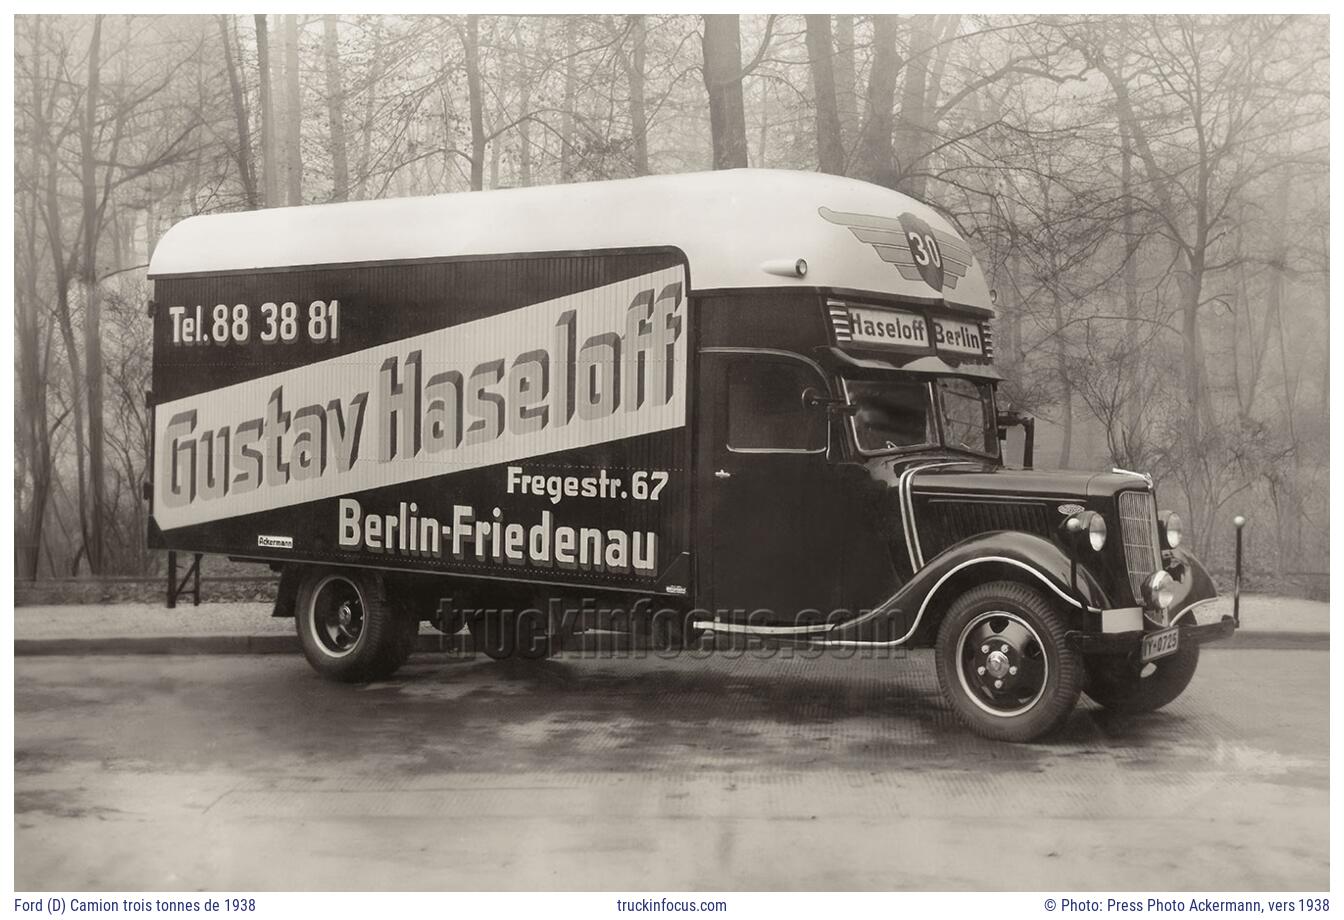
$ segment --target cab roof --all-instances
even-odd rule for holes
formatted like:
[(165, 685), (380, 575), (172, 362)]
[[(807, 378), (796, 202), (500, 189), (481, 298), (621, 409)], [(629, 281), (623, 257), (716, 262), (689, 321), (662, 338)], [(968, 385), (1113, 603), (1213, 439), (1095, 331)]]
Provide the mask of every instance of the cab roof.
[[(929, 304), (994, 309), (981, 268), (969, 245), (939, 212), (901, 193), (853, 179), (800, 171), (740, 169), (595, 182), (274, 209), (191, 217), (175, 225), (159, 241), (148, 268), (150, 278), (471, 256), (674, 246), (686, 254), (693, 290), (775, 287), (804, 287), (871, 293)], [(777, 273), (799, 259), (807, 261), (805, 278)]]

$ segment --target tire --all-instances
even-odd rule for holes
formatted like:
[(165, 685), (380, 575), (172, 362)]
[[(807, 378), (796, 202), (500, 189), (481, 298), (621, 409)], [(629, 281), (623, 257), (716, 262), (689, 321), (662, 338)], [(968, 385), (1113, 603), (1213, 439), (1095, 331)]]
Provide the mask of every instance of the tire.
[(1106, 710), (1120, 714), (1136, 714), (1156, 711), (1179, 697), (1188, 686), (1196, 671), (1199, 659), (1199, 643), (1180, 645), (1178, 652), (1140, 667), (1132, 657), (1096, 657), (1086, 661), (1086, 680), (1083, 689), (1087, 696)]
[(1066, 644), (1067, 623), (1057, 608), (1036, 589), (1016, 582), (1004, 581), (977, 586), (964, 593), (951, 606), (940, 625), (934, 651), (941, 692), (963, 722), (978, 734), (997, 740), (1024, 742), (1039, 738), (1060, 727), (1076, 706), (1084, 673), (1082, 656)]
[(389, 598), (384, 580), (378, 573), (367, 570), (315, 567), (304, 573), (297, 592), (295, 615), (297, 632), (306, 658), (315, 671), (327, 679), (355, 683), (384, 679), (392, 675), (410, 656), (419, 624)]

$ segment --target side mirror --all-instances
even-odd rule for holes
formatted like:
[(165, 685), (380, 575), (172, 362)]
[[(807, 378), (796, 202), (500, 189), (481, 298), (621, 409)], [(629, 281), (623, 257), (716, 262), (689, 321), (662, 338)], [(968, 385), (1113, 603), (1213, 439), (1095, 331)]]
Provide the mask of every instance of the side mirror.
[(859, 406), (850, 403), (844, 399), (831, 396), (814, 387), (807, 387), (800, 396), (805, 407), (812, 408), (824, 408), (830, 416), (850, 416), (856, 414)]
[(1018, 412), (1003, 412), (998, 414), (997, 419), (998, 437), (1000, 441), (1007, 441), (1008, 428), (1019, 426), (1023, 429), (1024, 436), (1023, 445), (1023, 469), (1033, 469), (1034, 461), (1034, 417)]

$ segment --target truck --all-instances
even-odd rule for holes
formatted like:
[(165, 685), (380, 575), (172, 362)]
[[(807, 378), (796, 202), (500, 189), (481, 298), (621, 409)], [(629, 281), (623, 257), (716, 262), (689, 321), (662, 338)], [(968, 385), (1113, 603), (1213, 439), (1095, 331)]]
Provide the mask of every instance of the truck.
[[(1138, 472), (1032, 469), (1032, 419), (997, 410), (993, 296), (972, 246), (940, 212), (898, 192), (840, 176), (754, 169), (192, 216), (167, 231), (153, 252), (152, 456), (148, 540), (152, 548), (253, 561), (280, 573), (274, 615), (293, 618), (305, 657), (323, 677), (355, 683), (386, 678), (407, 660), (422, 623), (460, 633), (493, 658), (549, 656), (578, 630), (612, 622), (671, 647), (709, 631), (766, 643), (853, 650), (931, 647), (942, 695), (969, 728), (995, 739), (1031, 741), (1059, 727), (1084, 693), (1106, 709), (1150, 712), (1179, 696), (1195, 674), (1201, 644), (1232, 635), (1237, 615), (1200, 624), (1194, 611), (1218, 595), (1206, 568), (1185, 548), (1180, 517), (1157, 507), (1151, 478)], [(1003, 444), (1021, 430), (1024, 464), (1008, 467)]]

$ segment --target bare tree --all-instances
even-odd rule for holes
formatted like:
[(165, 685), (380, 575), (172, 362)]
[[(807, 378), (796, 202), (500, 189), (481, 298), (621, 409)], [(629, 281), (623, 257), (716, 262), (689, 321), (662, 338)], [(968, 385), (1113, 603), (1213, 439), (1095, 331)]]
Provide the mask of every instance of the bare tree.
[(1279, 560), (1321, 559), (1328, 492), (1328, 229), (1327, 46), (1323, 19), (1307, 17), (1017, 17), (1001, 15), (729, 17), (639, 14), (601, 17), (493, 16), (326, 16), (306, 58), (302, 18), (274, 21), (261, 17), (50, 16), (16, 21), (15, 124), (16, 561), (23, 573), (114, 571), (154, 564), (133, 550), (144, 510), (134, 498), (147, 447), (137, 397), (147, 335), (142, 268), (156, 237), (182, 215), (297, 202), (328, 167), (333, 200), (748, 165), (840, 171), (934, 200), (974, 244), (999, 293), (1004, 402), (1041, 413), (1043, 436), (1055, 445), (1069, 423), (1069, 463), (1109, 462), (1155, 472), (1169, 488), (1189, 490), (1190, 529), (1197, 544), (1213, 528), (1212, 514), (1243, 502), (1276, 525)]
[(286, 137), (285, 141), (287, 189), (287, 204), (291, 206), (301, 205), (303, 201), (302, 185), (303, 169), (302, 140), (302, 106), (299, 67), (299, 28), (297, 15), (289, 14), (284, 17), (284, 55), (286, 97), (285, 112)]
[(347, 138), (345, 124), (345, 94), (342, 80), (338, 36), (338, 17), (326, 14), (323, 18), (323, 45), (325, 66), (329, 137), (333, 174), (333, 185), (332, 200), (343, 201), (348, 198), (350, 183), (348, 165)]
[(271, 64), (266, 14), (259, 14), (254, 17), (260, 81), (261, 111), (261, 126), (263, 162), (264, 207), (275, 207), (279, 202), (279, 185), (277, 171), (276, 140), (276, 130), (271, 81)]
[(716, 14), (704, 16), (703, 53), (703, 74), (709, 100), (714, 169), (746, 167), (748, 162), (742, 83), (743, 70), (742, 66), (739, 19), (737, 15)]
[(485, 150), (488, 141), (483, 124), (483, 107), (480, 64), (479, 15), (467, 15), (463, 35), (463, 41), (469, 100), (471, 139), (470, 170), (471, 190), (482, 191)]
[(380, 40), (382, 33), (382, 18), (376, 16), (372, 33), (371, 47), (375, 50), (365, 92), (364, 108), (361, 125), (361, 138), (360, 155), (357, 168), (358, 183), (356, 197), (360, 199), (368, 198), (374, 128), (374, 118), (375, 104), (383, 75), (385, 57), (380, 51)]
[(845, 153), (846, 168), (852, 155), (858, 134), (859, 120), (855, 51), (854, 15), (836, 15), (834, 19), (834, 36), (836, 51), (834, 68), (837, 106), (840, 122), (842, 143)]
[(571, 182), (574, 177), (574, 146), (577, 73), (578, 39), (579, 17), (571, 15), (564, 17), (564, 84), (562, 102), (560, 140), (560, 182)]
[(87, 552), (90, 569), (96, 574), (102, 571), (104, 526), (103, 522), (104, 504), (103, 364), (101, 330), (102, 305), (97, 266), (99, 231), (107, 198), (100, 203), (94, 145), (99, 113), (103, 15), (96, 15), (94, 19), (88, 54), (88, 74), (83, 121), (80, 127), (80, 161), (81, 173), (83, 248), (81, 256), (81, 278), (85, 300), (84, 333), (86, 388), (87, 397), (90, 500), (89, 528)]
[(640, 176), (649, 174), (648, 142), (647, 138), (648, 126), (645, 108), (645, 74), (647, 51), (647, 38), (645, 16), (636, 14), (628, 17), (630, 32), (631, 51), (628, 57), (623, 57), (629, 90), (629, 112), (633, 150), (632, 167), (635, 175)]
[(234, 156), (247, 207), (254, 210), (259, 204), (251, 137), (250, 121), (245, 91), (240, 74), (240, 65), (237, 59), (238, 41), (236, 28), (229, 28), (232, 17), (223, 15), (216, 16), (228, 79), (237, 138)]
[(902, 64), (896, 48), (897, 26), (896, 17), (888, 15), (874, 15), (873, 20), (873, 47), (872, 60), (864, 103), (864, 114), (858, 146), (855, 174), (873, 183), (894, 186), (896, 172), (892, 142), (893, 123), (892, 118), (897, 78)]
[[(1206, 280), (1233, 265), (1219, 254), (1240, 200), (1254, 182), (1278, 165), (1263, 145), (1269, 116), (1291, 111), (1285, 104), (1294, 77), (1316, 65), (1306, 58), (1282, 73), (1266, 51), (1288, 26), (1284, 17), (1242, 20), (1226, 27), (1194, 16), (1151, 20), (1142, 34), (1127, 20), (1112, 28), (1095, 29), (1074, 38), (1074, 44), (1111, 87), (1120, 122), (1143, 166), (1152, 209), (1170, 245), (1178, 290), (1185, 394), (1190, 407), (1186, 443), (1189, 459), (1209, 454), (1217, 427), (1209, 380), (1201, 314), (1207, 304)], [(1215, 476), (1190, 474), (1186, 479), (1195, 529), (1206, 533), (1213, 527)], [(1135, 56), (1146, 80), (1126, 79), (1117, 63), (1116, 46)], [(1163, 127), (1174, 120), (1189, 127), (1174, 138)]]
[(815, 125), (818, 163), (820, 171), (833, 174), (843, 174), (845, 169), (845, 155), (837, 95), (834, 63), (835, 51), (829, 15), (806, 15), (806, 39), (815, 105)]

